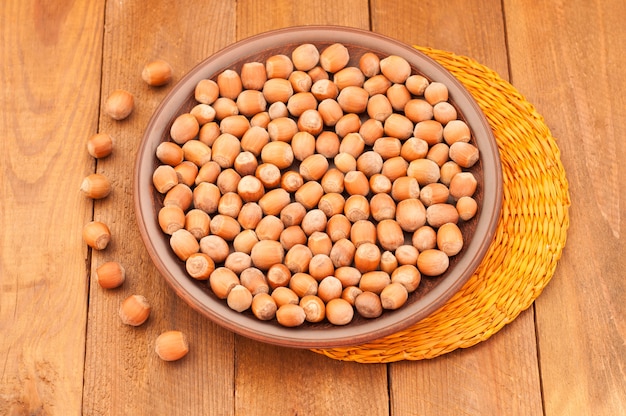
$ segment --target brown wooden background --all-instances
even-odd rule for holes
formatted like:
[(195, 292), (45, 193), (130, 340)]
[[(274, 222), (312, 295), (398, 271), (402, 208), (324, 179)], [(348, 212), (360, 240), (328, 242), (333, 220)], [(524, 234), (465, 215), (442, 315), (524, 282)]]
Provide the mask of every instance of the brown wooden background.
[[(172, 1), (84, 1), (4, 0), (0, 10), (0, 414), (15, 415), (201, 415), (626, 415), (626, 271), (624, 228), (626, 177), (624, 166), (625, 93), (626, 5), (622, 0), (563, 1), (499, 0), (408, 1), (359, 0), (265, 1), (256, 0)], [(175, 67), (175, 81), (212, 53), (240, 39), (271, 29), (301, 24), (338, 24), (372, 30), (412, 44), (447, 50), (474, 58), (512, 82), (541, 112), (559, 142), (573, 200), (567, 246), (553, 280), (532, 307), (485, 343), (426, 361), (366, 365), (336, 361), (306, 350), (293, 350), (261, 344), (229, 333), (199, 316), (174, 295), (155, 270), (142, 245), (134, 219), (131, 181), (135, 151), (152, 111), (171, 87), (153, 90), (139, 79), (144, 63), (162, 57)], [(163, 329), (178, 328), (189, 334), (192, 351), (183, 361), (162, 363), (153, 352), (153, 340)], [(154, 307), (150, 323), (138, 328), (123, 327), (116, 315), (120, 300), (132, 293), (149, 294)], [(113, 122), (99, 110), (106, 95), (117, 87), (134, 92), (137, 108), (126, 122)], [(121, 289), (107, 292), (88, 282), (95, 266), (112, 258), (126, 266), (129, 279)], [(108, 223), (115, 238), (105, 252), (91, 253), (81, 241), (82, 225), (93, 218)], [(109, 198), (92, 204), (77, 191), (83, 177), (97, 170), (113, 180), (114, 190)], [(97, 131), (107, 131), (117, 139), (114, 155), (97, 163), (86, 154), (85, 140)]]

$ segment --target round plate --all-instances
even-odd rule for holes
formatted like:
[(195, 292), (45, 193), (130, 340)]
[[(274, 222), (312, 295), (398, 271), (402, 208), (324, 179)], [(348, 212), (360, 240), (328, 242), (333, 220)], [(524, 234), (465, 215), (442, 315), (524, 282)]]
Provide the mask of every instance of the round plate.
[[(307, 348), (326, 348), (358, 345), (401, 331), (437, 310), (462, 286), (478, 267), (493, 239), (501, 208), (502, 188), (502, 175), (499, 154), (493, 134), (485, 117), (472, 97), (450, 73), (434, 61), (414, 48), (393, 39), (367, 31), (352, 28), (333, 26), (304, 26), (276, 30), (248, 38), (224, 48), (195, 67), (176, 85), (156, 110), (149, 123), (137, 154), (134, 178), (134, 195), (135, 211), (141, 236), (151, 258), (158, 270), (177, 294), (192, 307), (216, 323), (236, 333), (259, 341), (285, 346)], [(162, 204), (163, 196), (152, 186), (152, 172), (160, 164), (155, 155), (157, 146), (162, 142), (170, 140), (169, 131), (174, 119), (179, 115), (189, 111), (196, 103), (194, 97), (195, 86), (201, 79), (212, 78), (225, 69), (233, 69), (239, 72), (245, 62), (255, 61), (264, 62), (267, 57), (280, 53), (289, 55), (294, 48), (303, 43), (314, 43), (320, 51), (334, 43), (342, 43), (349, 49), (351, 56), (350, 66), (357, 66), (361, 54), (369, 50), (382, 56), (400, 55), (410, 62), (414, 73), (423, 75), (430, 80), (444, 83), (449, 88), (449, 100), (457, 109), (459, 116), (471, 127), (474, 143), (480, 150), (480, 161), (470, 169), (478, 180), (478, 187), (474, 196), (479, 206), (477, 215), (461, 226), (465, 242), (463, 250), (451, 259), (448, 272), (436, 278), (423, 277), (418, 290), (411, 294), (406, 304), (398, 310), (384, 312), (379, 318), (371, 319), (362, 318), (356, 313), (352, 322), (344, 326), (336, 326), (326, 322), (316, 324), (306, 323), (296, 328), (286, 328), (273, 321), (260, 321), (249, 312), (240, 313), (232, 310), (212, 293), (207, 283), (196, 281), (187, 275), (184, 263), (178, 259), (169, 246), (169, 237), (162, 232), (157, 221), (157, 214)]]

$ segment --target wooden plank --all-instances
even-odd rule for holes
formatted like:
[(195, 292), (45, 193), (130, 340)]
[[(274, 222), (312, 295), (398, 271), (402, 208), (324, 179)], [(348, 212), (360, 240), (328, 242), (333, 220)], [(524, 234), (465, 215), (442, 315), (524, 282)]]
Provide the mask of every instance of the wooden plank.
[[(345, 415), (388, 414), (387, 374), (385, 365), (363, 365), (334, 361), (310, 351), (282, 348), (260, 343), (236, 336), (236, 374), (235, 389), (236, 415), (263, 415), (272, 414), (307, 415), (338, 414)], [(309, 2), (298, 2), (278, 1), (271, 4), (246, 0), (238, 2), (237, 35), (239, 39), (270, 30), (288, 26), (312, 24), (338, 24), (368, 29), (368, 2), (360, 0), (340, 2), (325, 0)]]
[[(466, 350), (458, 350), (450, 354), (430, 360), (419, 362), (403, 362), (390, 365), (390, 388), (392, 401), (392, 414), (398, 415), (427, 414), (454, 415), (463, 414), (472, 415), (495, 414), (522, 415), (541, 414), (541, 393), (537, 363), (533, 316), (532, 309), (520, 315), (516, 321), (487, 341)], [(372, 20), (373, 30), (408, 43), (440, 49), (471, 57), (497, 71), (502, 77), (507, 78), (507, 57), (502, 12), (499, 1), (487, 1), (473, 2), (471, 9), (461, 0), (446, 4), (446, 8), (436, 1), (414, 2), (408, 1), (393, 2), (373, 1)], [(405, 16), (413, 16), (408, 24)]]
[(0, 81), (4, 87), (0, 93), (0, 178), (0, 313), (0, 414), (79, 414), (81, 407), (85, 328), (87, 307), (86, 250), (81, 238), (82, 225), (91, 217), (92, 205), (79, 191), (81, 177), (95, 168), (84, 147), (85, 140), (97, 126), (103, 20), (102, 5), (94, 2), (57, 2), (53, 4), (37, 2), (3, 2), (0, 6)]
[(237, 364), (235, 389), (236, 415), (362, 415), (366, 414), (377, 415), (389, 414), (387, 391), (387, 372), (384, 364), (362, 364), (337, 361), (307, 350), (282, 348), (237, 337)]
[(368, 2), (364, 0), (352, 0), (339, 2), (331, 0), (315, 0), (304, 3), (287, 0), (276, 0), (269, 2), (262, 2), (251, 0), (237, 1), (237, 40), (267, 31), (285, 27), (303, 25), (341, 25), (365, 29), (369, 29), (369, 19)]
[(537, 359), (530, 354), (536, 349), (535, 338), (529, 334), (533, 327), (533, 310), (527, 310), (518, 316), (516, 320), (504, 328), (487, 341), (468, 349), (461, 349), (433, 359), (416, 362), (403, 362), (390, 364), (390, 392), (395, 399), (392, 404), (392, 415), (484, 415), (488, 414), (501, 415), (542, 415)]
[[(113, 89), (125, 88), (135, 95), (136, 110), (128, 119), (118, 122), (101, 113), (99, 130), (110, 134), (117, 140), (114, 154), (98, 162), (97, 171), (110, 177), (114, 188), (111, 196), (95, 205), (94, 218), (109, 224), (113, 236), (110, 246), (102, 252), (93, 253), (91, 271), (105, 261), (117, 260), (127, 269), (127, 281), (120, 289), (105, 291), (91, 278), (85, 376), (84, 414), (94, 415), (145, 414), (233, 414), (233, 335), (194, 312), (175, 295), (153, 266), (141, 241), (135, 220), (132, 196), (132, 179), (135, 155), (144, 130), (154, 109), (176, 82), (197, 63), (234, 40), (234, 2), (161, 1), (148, 3), (132, 2), (107, 2), (102, 73), (102, 103)], [(190, 353), (180, 361), (168, 363), (160, 360), (154, 352), (154, 341), (161, 331), (177, 328), (187, 335), (190, 345)], [(123, 299), (132, 294), (145, 295), (153, 306), (149, 321), (137, 328), (124, 326), (116, 314)], [(146, 85), (139, 77), (144, 64), (155, 58), (166, 59), (175, 70), (174, 82), (167, 87), (153, 88)]]
[(447, 1), (445, 7), (439, 2), (432, 0), (418, 2), (403, 0), (391, 3), (383, 0), (372, 0), (372, 30), (379, 33), (395, 38), (408, 44), (434, 48), (471, 57), (499, 73), (503, 78), (507, 78), (508, 71), (502, 12), (499, 1), (491, 0), (472, 1), (470, 8), (468, 3), (461, 0)]
[(583, 414), (606, 415), (626, 414), (626, 307), (624, 301), (626, 264), (623, 219), (623, 196), (626, 191), (626, 173), (620, 162), (620, 155), (626, 154), (620, 127), (626, 124), (626, 117), (621, 109), (626, 108), (626, 101), (621, 91), (626, 90), (626, 79), (619, 75), (625, 65), (626, 33), (623, 22), (626, 17), (626, 4), (621, 1), (602, 1), (546, 2), (504, 1), (509, 37), (512, 80), (545, 118), (559, 144), (570, 187), (572, 202), (567, 245), (554, 278), (537, 302), (537, 326), (546, 416)]

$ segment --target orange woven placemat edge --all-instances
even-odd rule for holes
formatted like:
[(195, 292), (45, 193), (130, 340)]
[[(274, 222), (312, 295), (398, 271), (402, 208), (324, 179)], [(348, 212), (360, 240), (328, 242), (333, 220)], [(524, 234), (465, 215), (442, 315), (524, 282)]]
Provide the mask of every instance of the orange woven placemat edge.
[(478, 268), (462, 288), (438, 310), (405, 330), (365, 344), (347, 347), (311, 350), (337, 360), (371, 363), (379, 363), (433, 358), (460, 348), (467, 348), (486, 340), (528, 308), (541, 293), (552, 277), (566, 242), (570, 201), (568, 185), (558, 146), (543, 118), (518, 90), (492, 70), (470, 58), (437, 49), (415, 46), (417, 50), (431, 57), (456, 77), (472, 95), (484, 113), (494, 133), (502, 162), (504, 196), (502, 209), (494, 240)]

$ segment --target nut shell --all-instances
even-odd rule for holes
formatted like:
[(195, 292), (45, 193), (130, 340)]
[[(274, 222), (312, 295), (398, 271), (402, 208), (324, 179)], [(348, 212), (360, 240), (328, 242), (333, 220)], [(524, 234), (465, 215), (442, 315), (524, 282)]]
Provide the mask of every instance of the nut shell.
[(259, 293), (253, 297), (251, 307), (252, 313), (259, 319), (265, 321), (273, 319), (276, 316), (277, 306), (273, 298), (269, 294), (265, 293)]
[(227, 298), (230, 291), (236, 286), (240, 284), (239, 278), (237, 276), (233, 271), (225, 267), (218, 267), (211, 274), (209, 280), (209, 284), (213, 292), (218, 298), (223, 299)]
[(172, 79), (173, 71), (171, 65), (166, 61), (161, 59), (157, 59), (150, 62), (145, 65), (142, 71), (141, 76), (146, 83), (151, 86), (162, 86), (168, 84)]
[(400, 56), (394, 55), (390, 55), (380, 60), (380, 69), (383, 75), (387, 77), (391, 82), (396, 83), (404, 83), (411, 74), (411, 67), (408, 61)]
[(437, 247), (447, 255), (451, 257), (459, 253), (463, 247), (464, 243), (462, 234), (460, 229), (455, 223), (445, 223), (437, 231)]
[(104, 105), (104, 112), (117, 121), (127, 118), (132, 112), (134, 108), (134, 96), (129, 92), (123, 89), (119, 89), (113, 91), (107, 98)]
[(251, 293), (247, 288), (242, 285), (237, 285), (232, 288), (227, 297), (227, 303), (230, 308), (238, 312), (242, 312), (250, 308), (252, 303), (253, 297)]
[(240, 93), (241, 93), (243, 88), (241, 79), (239, 73), (231, 69), (226, 69), (218, 74), (216, 81), (219, 89), (220, 96), (233, 100), (235, 100)]
[(421, 275), (419, 271), (415, 265), (403, 265), (393, 270), (391, 274), (391, 283), (397, 283), (402, 284), (407, 290), (410, 293), (417, 289), (421, 280)]
[(114, 144), (113, 139), (109, 134), (105, 133), (97, 133), (89, 138), (87, 142), (87, 148), (88, 152), (92, 157), (97, 158), (103, 158), (109, 156), (112, 152)]
[(198, 240), (208, 235), (210, 231), (210, 219), (209, 215), (205, 212), (199, 209), (194, 208), (188, 211), (185, 216), (184, 227), (186, 229)]
[(191, 255), (199, 251), (199, 244), (195, 237), (190, 232), (183, 228), (173, 232), (170, 238), (170, 245), (174, 252), (182, 261), (186, 261)]
[(126, 277), (126, 273), (124, 267), (118, 262), (113, 261), (109, 261), (102, 264), (97, 268), (95, 273), (97, 282), (102, 288), (107, 289), (111, 289), (116, 288), (122, 285), (125, 281)]
[(337, 298), (329, 301), (326, 306), (326, 316), (329, 322), (335, 325), (346, 325), (351, 322), (354, 316), (354, 310), (351, 304), (346, 300), (341, 298)]
[(186, 220), (185, 213), (179, 206), (175, 205), (171, 205), (169, 206), (165, 206), (160, 209), (158, 213), (158, 221), (162, 231), (166, 234), (170, 235), (179, 229), (184, 228)]
[(242, 83), (243, 88), (247, 90), (261, 90), (264, 84), (267, 79), (267, 75), (264, 64), (260, 62), (247, 62), (243, 64), (240, 75)]
[(184, 153), (181, 147), (176, 143), (167, 141), (161, 143), (157, 146), (156, 153), (157, 158), (163, 163), (171, 166), (175, 166), (179, 164), (183, 161), (184, 157)]
[(306, 318), (306, 314), (302, 306), (296, 304), (288, 303), (279, 307), (276, 312), (276, 316), (278, 323), (286, 327), (294, 327), (299, 326), (303, 324)]
[(284, 259), (285, 253), (283, 248), (280, 242), (271, 240), (263, 240), (256, 243), (251, 252), (252, 264), (261, 270), (268, 270), (272, 265), (282, 263)]
[(91, 221), (84, 226), (82, 233), (83, 239), (88, 246), (96, 250), (104, 250), (108, 245), (111, 239), (111, 234), (109, 229), (107, 225), (101, 222), (97, 221)]
[(384, 288), (391, 283), (391, 279), (389, 274), (385, 272), (381, 271), (370, 271), (362, 275), (359, 285), (359, 288), (364, 291), (374, 292), (372, 293), (380, 294)]
[(476, 201), (474, 198), (467, 196), (463, 196), (459, 198), (456, 204), (456, 208), (459, 214), (459, 218), (465, 221), (467, 221), (475, 216), (478, 206)]
[(194, 92), (194, 96), (197, 102), (211, 105), (215, 102), (219, 95), (219, 88), (216, 82), (212, 80), (208, 79), (204, 79), (199, 81), (196, 85)]
[(201, 126), (214, 121), (217, 113), (213, 107), (207, 104), (199, 103), (190, 110), (190, 112), (198, 121)]
[(449, 268), (449, 257), (442, 251), (435, 249), (427, 249), (419, 254), (417, 265), (418, 269), (422, 275), (431, 276), (437, 276), (442, 274)]
[(350, 57), (348, 49), (344, 45), (340, 43), (336, 43), (329, 46), (322, 51), (319, 58), (319, 62), (322, 68), (328, 72), (334, 73), (344, 68), (348, 64)]
[(212, 258), (208, 254), (202, 253), (194, 253), (188, 257), (185, 263), (186, 270), (189, 275), (193, 278), (199, 280), (207, 280), (215, 269), (215, 264)]
[(300, 298), (310, 295), (316, 295), (318, 288), (318, 282), (312, 276), (307, 273), (300, 272), (293, 275), (289, 282), (289, 288), (295, 292)]
[(323, 301), (318, 296), (312, 295), (308, 295), (303, 297), (300, 301), (300, 305), (303, 309), (305, 313), (305, 320), (308, 322), (321, 322), (325, 317), (325, 305)]
[(199, 172), (199, 167), (189, 160), (185, 160), (173, 168), (179, 182), (191, 187), (196, 183), (196, 179)]
[(319, 282), (317, 296), (321, 299), (326, 303), (333, 299), (342, 297), (341, 296), (343, 288), (341, 281), (337, 278), (333, 276), (327, 276)]
[(397, 309), (401, 307), (405, 304), (408, 299), (408, 292), (405, 286), (399, 283), (392, 283), (387, 286), (383, 289), (380, 295), (381, 302), (384, 309), (393, 310)]
[(97, 199), (102, 199), (108, 196), (112, 189), (109, 179), (105, 175), (97, 173), (94, 173), (89, 175), (84, 178), (81, 184), (80, 189), (88, 198)]
[(460, 166), (465, 168), (469, 168), (473, 166), (479, 159), (479, 151), (477, 147), (469, 143), (461, 141), (457, 141), (451, 145), (449, 153), (450, 159), (456, 162)]
[(355, 298), (354, 305), (357, 311), (362, 317), (367, 318), (376, 318), (380, 316), (383, 311), (383, 307), (381, 303), (381, 298), (377, 294), (368, 291), (364, 291)]
[(127, 325), (134, 326), (139, 326), (147, 320), (151, 311), (151, 306), (145, 297), (141, 295), (131, 295), (124, 300), (121, 305), (118, 313), (122, 322)]
[[(400, 223), (394, 220), (384, 219), (377, 224), (377, 234), (380, 245), (383, 249), (393, 251), (395, 250), (404, 243), (404, 235)], [(396, 216), (398, 215), (396, 211)]]
[(162, 333), (158, 336), (155, 342), (155, 352), (163, 361), (175, 361), (184, 357), (189, 351), (189, 346), (187, 338), (181, 331), (171, 330)]
[(260, 270), (254, 267), (250, 267), (242, 272), (239, 277), (241, 284), (249, 290), (253, 296), (255, 296), (261, 293), (269, 293), (269, 286), (265, 274)]
[(182, 146), (186, 142), (193, 139), (198, 135), (200, 127), (197, 118), (189, 113), (183, 113), (175, 119), (170, 129), (170, 135), (173, 141)]
[(359, 58), (359, 67), (366, 77), (372, 77), (380, 73), (380, 59), (377, 55), (372, 52), (366, 52)]
[(298, 46), (292, 51), (291, 55), (291, 59), (295, 68), (301, 71), (308, 71), (315, 67), (319, 62), (320, 55), (319, 51), (315, 45), (309, 43), (305, 43)]
[[(338, 268), (351, 265), (354, 259), (354, 256), (356, 252), (356, 248), (354, 244), (348, 239), (344, 237), (337, 240), (332, 247), (329, 256), (335, 268)], [(335, 217), (342, 218), (341, 216), (337, 216)]]

